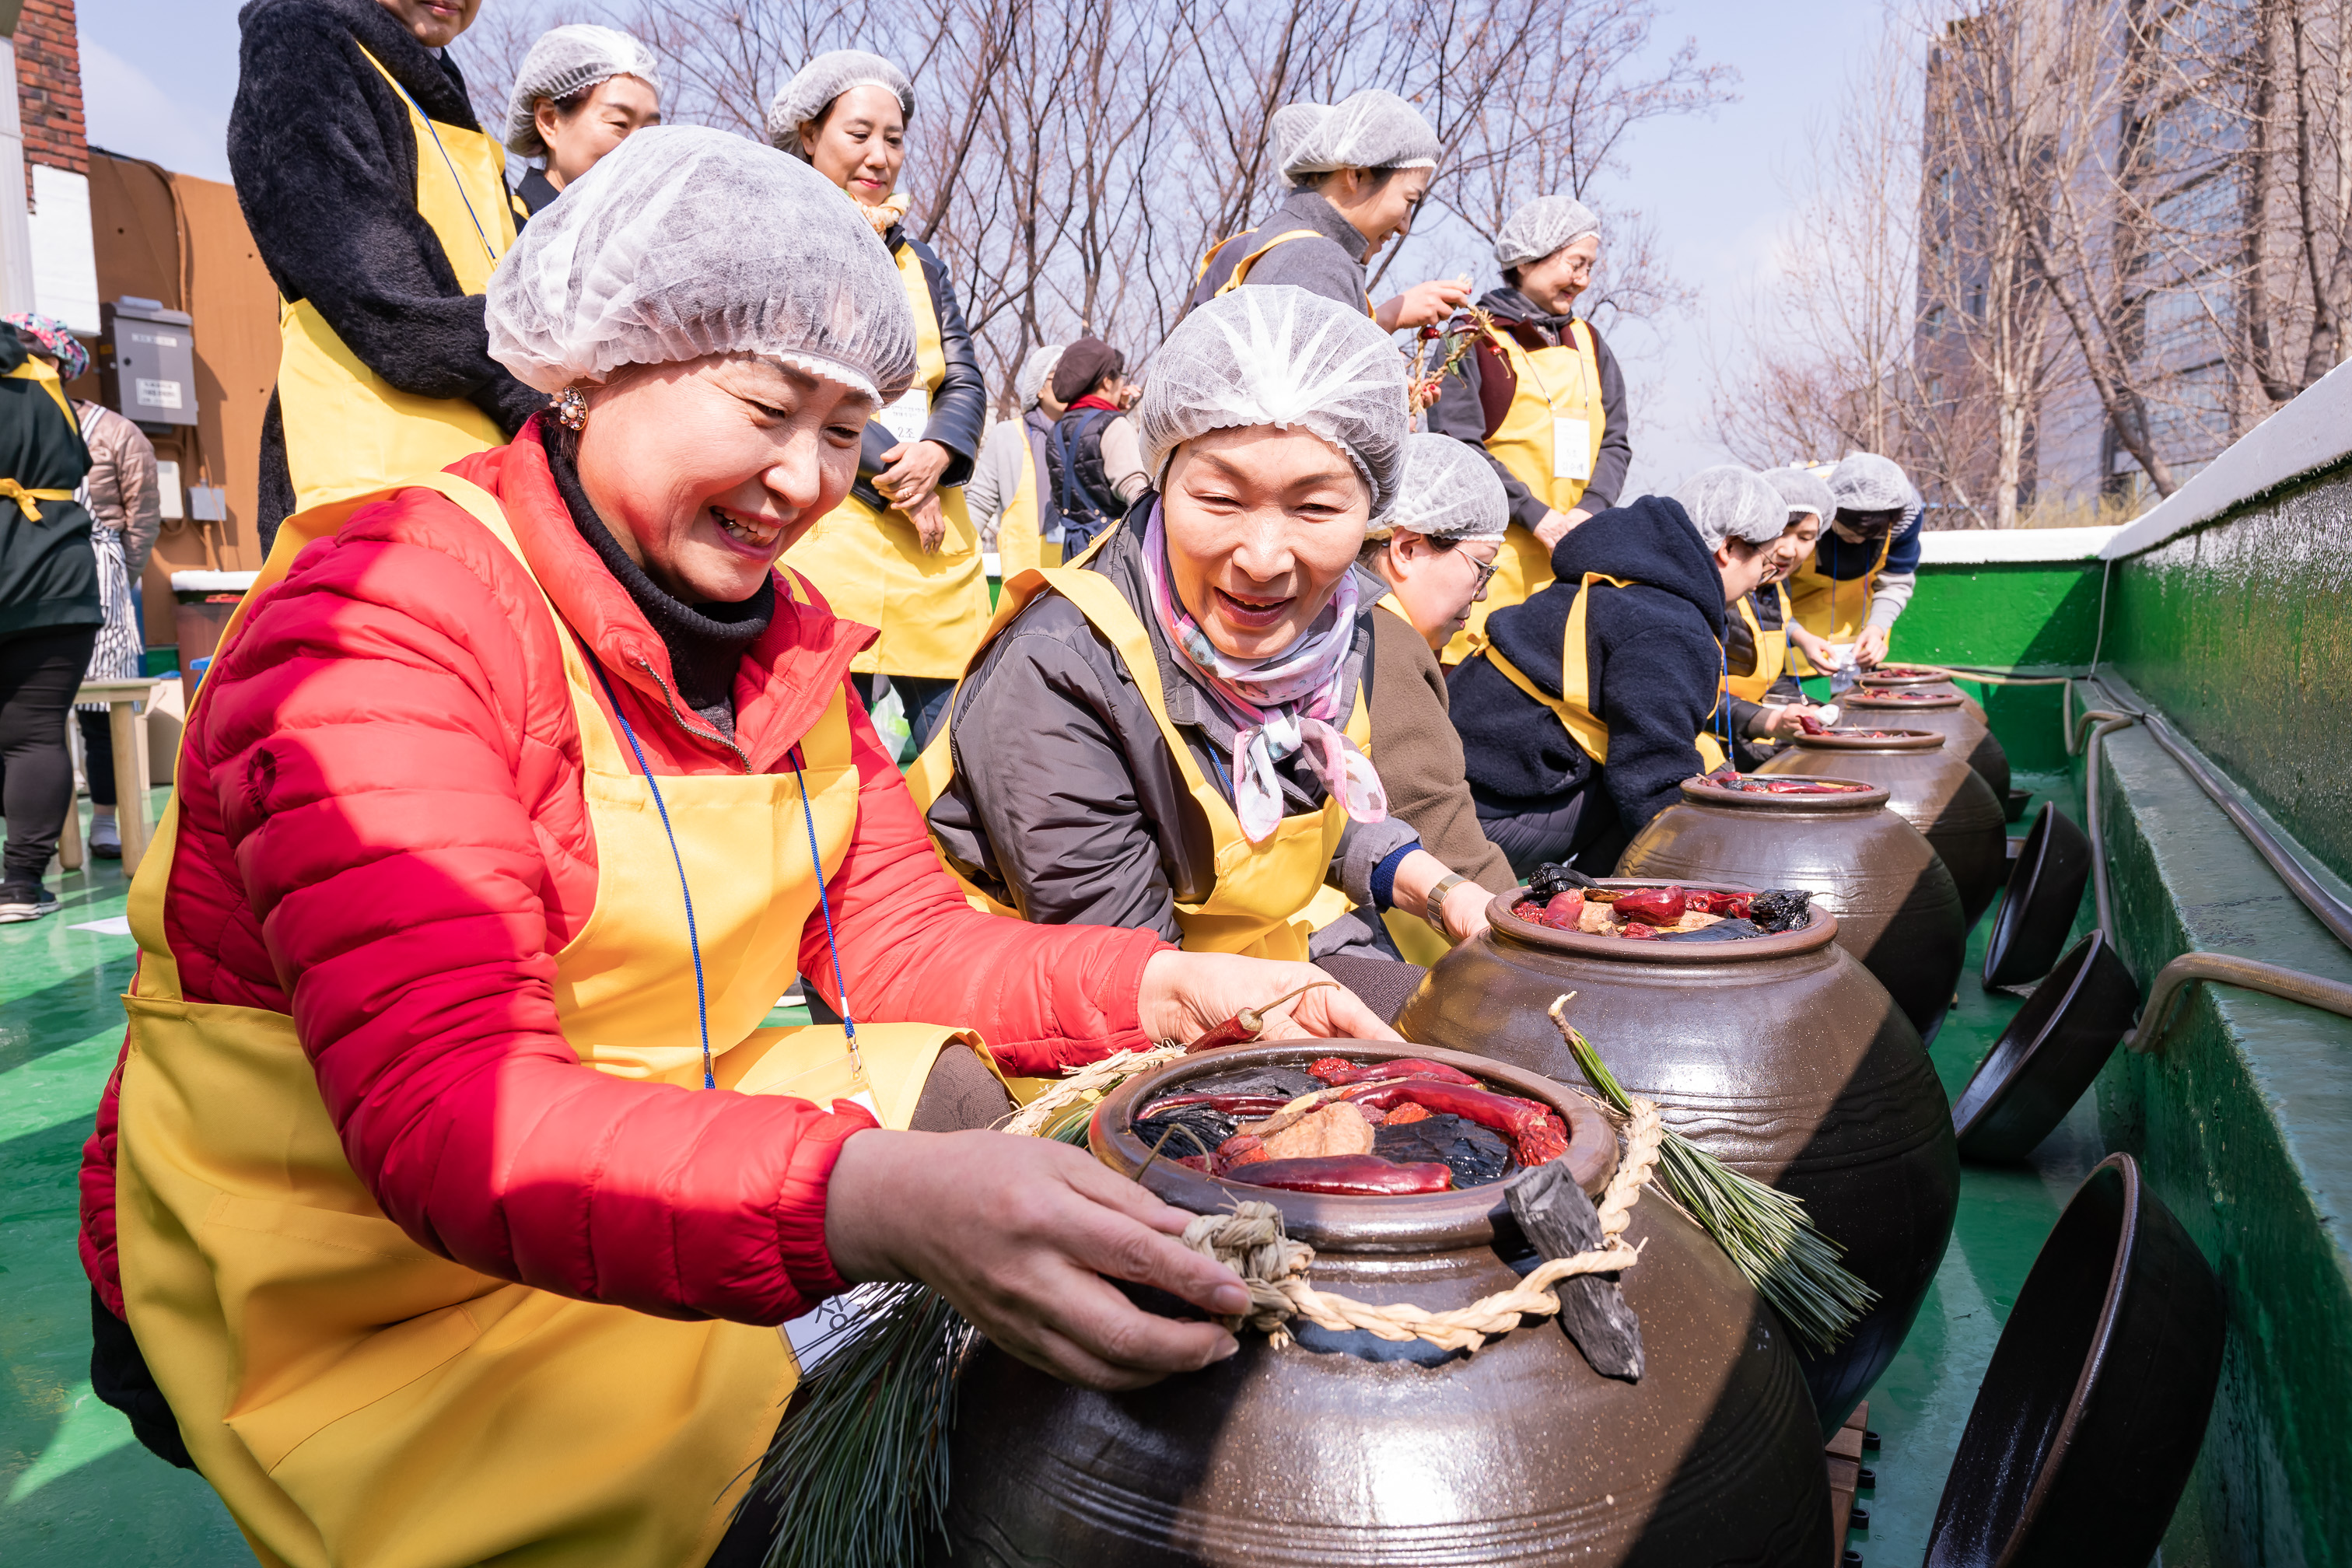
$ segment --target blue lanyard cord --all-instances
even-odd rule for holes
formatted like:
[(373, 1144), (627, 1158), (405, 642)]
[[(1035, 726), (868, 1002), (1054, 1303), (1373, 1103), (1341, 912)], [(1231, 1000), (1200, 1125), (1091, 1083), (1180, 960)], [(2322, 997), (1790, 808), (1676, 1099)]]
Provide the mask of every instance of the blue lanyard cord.
[(658, 786), (609, 679), (601, 667), (592, 665), (613, 707), (613, 710), (650, 790), (661, 819), (679, 877), (695, 975), (705, 1089), (716, 1089), (709, 1030), (706, 986), (692, 910), (690, 891), (675, 837)]
[(499, 253), (492, 246), (466, 191), (464, 183), (439, 137), (434, 122), (405, 88), (395, 79), (390, 79), (395, 89), (425, 127), (450, 174), (488, 257), (495, 264), (499, 258)]
[(803, 802), (813, 866), (816, 875), (822, 913), (846, 1040), (854, 1069), (863, 1078), (862, 1058), (857, 1046), (854, 1018), (842, 972), (834, 924), (830, 914), (829, 900), (813, 816), (813, 808), (805, 782), (802, 749), (796, 744), (791, 753)]

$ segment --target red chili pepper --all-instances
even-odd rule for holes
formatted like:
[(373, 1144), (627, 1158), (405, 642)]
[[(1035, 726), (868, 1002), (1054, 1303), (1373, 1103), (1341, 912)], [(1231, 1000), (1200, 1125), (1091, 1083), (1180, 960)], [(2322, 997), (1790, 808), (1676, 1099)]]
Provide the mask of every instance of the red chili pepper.
[(1688, 909), (1728, 918), (1748, 918), (1754, 894), (1748, 892), (1735, 892), (1714, 890), (1687, 890), (1686, 895)]
[(1270, 1116), (1290, 1102), (1280, 1095), (1198, 1093), (1166, 1097), (1154, 1101), (1138, 1114), (1137, 1120), (1144, 1120), (1169, 1110), (1193, 1106), (1200, 1106), (1244, 1119)]
[(1360, 1103), (1369, 1102), (1391, 1111), (1402, 1103), (1418, 1104), (1433, 1112), (1456, 1115), (1514, 1137), (1521, 1164), (1538, 1164), (1555, 1157), (1566, 1149), (1565, 1128), (1557, 1116), (1539, 1103), (1483, 1089), (1412, 1078), (1351, 1087), (1342, 1098)]
[(1801, 732), (1809, 736), (1828, 734), (1830, 730), (1819, 721), (1809, 715), (1797, 715)]
[(1270, 1157), (1264, 1148), (1264, 1140), (1256, 1134), (1237, 1133), (1221, 1144), (1211, 1158), (1210, 1166), (1213, 1172), (1221, 1173), (1237, 1166), (1269, 1161)]
[(1452, 1067), (1423, 1058), (1400, 1058), (1359, 1065), (1336, 1058), (1326, 1058), (1310, 1064), (1308, 1073), (1328, 1084), (1339, 1085), (1402, 1079), (1420, 1079), (1477, 1087), (1480, 1080)]
[(1257, 1009), (1244, 1007), (1237, 1014), (1207, 1030), (1185, 1047), (1187, 1055), (1256, 1041), (1263, 1032), (1268, 1013), (1313, 989), (1337, 986), (1336, 981), (1310, 983)]
[(1660, 933), (1656, 928), (1636, 922), (1621, 926), (1617, 931), (1617, 935), (1626, 940), (1651, 941), (1661, 940)]
[(1655, 926), (1672, 925), (1679, 921), (1689, 905), (1684, 889), (1671, 886), (1664, 889), (1644, 889), (1622, 893), (1614, 904), (1614, 910), (1620, 918)]
[(1572, 889), (1555, 895), (1544, 908), (1539, 922), (1549, 928), (1566, 931), (1579, 931), (1585, 900), (1583, 890)]
[(1391, 1195), (1446, 1191), (1452, 1187), (1452, 1172), (1440, 1162), (1395, 1163), (1372, 1155), (1356, 1154), (1264, 1161), (1252, 1164), (1235, 1180), (1253, 1185), (1313, 1193), (1357, 1195)]

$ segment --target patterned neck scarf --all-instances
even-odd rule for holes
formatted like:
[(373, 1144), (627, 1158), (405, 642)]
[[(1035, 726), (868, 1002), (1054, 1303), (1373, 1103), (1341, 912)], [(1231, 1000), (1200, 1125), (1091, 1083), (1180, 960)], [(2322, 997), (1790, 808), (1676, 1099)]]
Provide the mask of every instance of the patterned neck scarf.
[(1388, 811), (1384, 788), (1370, 761), (1343, 734), (1342, 685), (1346, 661), (1353, 643), (1358, 598), (1353, 571), (1344, 574), (1339, 586), (1317, 619), (1286, 650), (1257, 661), (1233, 658), (1217, 649), (1178, 599), (1170, 584), (1160, 507), (1155, 500), (1150, 510), (1143, 542), (1145, 570), (1156, 616), (1177, 652), (1237, 725), (1233, 768), (1235, 811), (1244, 833), (1255, 844), (1272, 836), (1284, 816), (1277, 763), (1302, 752), (1309, 769), (1354, 821), (1370, 823), (1385, 820)]
[(869, 205), (851, 198), (877, 237), (886, 235), (891, 226), (902, 221), (912, 203), (909, 194), (901, 192), (894, 194), (879, 205)]

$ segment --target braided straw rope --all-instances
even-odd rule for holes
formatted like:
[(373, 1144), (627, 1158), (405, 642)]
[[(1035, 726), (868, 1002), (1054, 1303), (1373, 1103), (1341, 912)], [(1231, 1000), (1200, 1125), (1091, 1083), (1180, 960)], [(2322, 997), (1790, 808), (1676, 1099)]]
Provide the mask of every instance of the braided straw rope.
[(1122, 1051), (1073, 1071), (1023, 1107), (1002, 1130), (1016, 1135), (1040, 1135), (1060, 1112), (1089, 1096), (1097, 1099), (1128, 1077), (1187, 1054), (1184, 1046), (1170, 1045), (1145, 1049)]
[(1292, 1342), (1285, 1325), (1295, 1315), (1335, 1332), (1360, 1328), (1391, 1342), (1419, 1339), (1450, 1351), (1475, 1352), (1488, 1340), (1517, 1327), (1524, 1317), (1550, 1315), (1561, 1307), (1550, 1287), (1570, 1277), (1622, 1270), (1639, 1263), (1640, 1250), (1622, 1239), (1633, 1208), (1656, 1162), (1664, 1129), (1653, 1103), (1633, 1098), (1624, 1131), (1625, 1152), (1597, 1208), (1605, 1246), (1541, 1264), (1515, 1288), (1481, 1299), (1466, 1307), (1433, 1313), (1409, 1303), (1376, 1305), (1314, 1289), (1305, 1276), (1316, 1255), (1310, 1246), (1286, 1237), (1278, 1209), (1265, 1202), (1241, 1202), (1233, 1212), (1195, 1216), (1181, 1235), (1184, 1245), (1233, 1268), (1250, 1288), (1252, 1310), (1226, 1326), (1246, 1325), (1268, 1335), (1277, 1350)]

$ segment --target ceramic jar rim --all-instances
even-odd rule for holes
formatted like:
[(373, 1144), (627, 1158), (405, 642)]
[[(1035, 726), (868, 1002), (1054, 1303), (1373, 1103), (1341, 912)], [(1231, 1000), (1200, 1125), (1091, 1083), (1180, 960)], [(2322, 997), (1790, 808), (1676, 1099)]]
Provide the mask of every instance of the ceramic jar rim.
[(1916, 673), (1889, 673), (1882, 669), (1864, 672), (1860, 675), (1860, 682), (1864, 687), (1913, 687), (1950, 683), (1954, 678), (1946, 674), (1922, 669)]
[[(1331, 1054), (1374, 1061), (1412, 1057), (1453, 1066), (1517, 1097), (1540, 1102), (1561, 1115), (1569, 1129), (1570, 1170), (1585, 1191), (1597, 1196), (1615, 1171), (1619, 1151), (1615, 1130), (1592, 1100), (1562, 1083), (1492, 1058), (1402, 1041), (1295, 1039), (1229, 1047), (1166, 1062), (1126, 1080), (1097, 1103), (1088, 1126), (1088, 1145), (1097, 1159), (1118, 1175), (1132, 1179), (1150, 1157), (1150, 1148), (1128, 1125), (1134, 1106), (1174, 1088), (1189, 1078), (1251, 1067), (1297, 1067)], [(1144, 1188), (1175, 1206), (1198, 1214), (1223, 1212), (1237, 1201), (1268, 1201), (1282, 1214), (1286, 1234), (1325, 1251), (1341, 1254), (1422, 1254), (1492, 1245), (1500, 1234), (1516, 1243), (1519, 1232), (1507, 1207), (1507, 1181), (1433, 1194), (1372, 1196), (1308, 1194), (1217, 1180), (1163, 1156), (1141, 1175)]]
[(1824, 735), (1801, 734), (1788, 739), (1800, 749), (1871, 753), (1921, 753), (1943, 750), (1948, 737), (1940, 731), (1898, 730), (1870, 735), (1833, 731)]
[[(1881, 695), (1866, 689), (1862, 692), (1849, 692), (1839, 700), (1845, 706), (1903, 710), (1937, 711), (1959, 708), (1963, 702), (1962, 695), (1957, 691), (1928, 694), (1925, 699)], [(1888, 689), (1916, 689), (1913, 686)]]
[[(1660, 963), (1685, 966), (1759, 962), (1813, 952), (1827, 947), (1835, 938), (1839, 925), (1833, 914), (1818, 904), (1810, 907), (1807, 925), (1797, 930), (1723, 942), (1636, 942), (1601, 934), (1563, 931), (1526, 921), (1512, 912), (1512, 906), (1530, 895), (1525, 885), (1496, 896), (1489, 909), (1490, 928), (1502, 939), (1525, 947), (1619, 963)], [(1656, 878), (1596, 878), (1599, 886), (1619, 889), (1677, 886), (1700, 891), (1759, 891), (1742, 885), (1674, 880)]]
[(1887, 787), (1855, 779), (1807, 775), (1811, 782), (1854, 784), (1862, 787), (1842, 794), (1776, 794), (1764, 791), (1730, 791), (1712, 784), (1703, 778), (1685, 779), (1680, 786), (1685, 803), (1737, 809), (1778, 811), (1786, 814), (1874, 810), (1886, 805), (1892, 796)]

